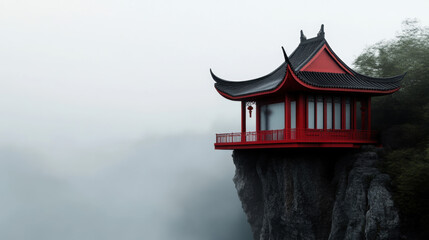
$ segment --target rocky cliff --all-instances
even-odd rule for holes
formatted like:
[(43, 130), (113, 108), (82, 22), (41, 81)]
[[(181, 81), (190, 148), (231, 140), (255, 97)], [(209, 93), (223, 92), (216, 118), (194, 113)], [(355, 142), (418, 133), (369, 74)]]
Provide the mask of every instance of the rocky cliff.
[(252, 229), (255, 240), (315, 239), (399, 239), (399, 218), (398, 213), (394, 206), (389, 187), (390, 180), (389, 176), (380, 172), (375, 166), (378, 159), (377, 153), (369, 149), (355, 152), (319, 149), (321, 150), (234, 150), (233, 158), (236, 169), (234, 180), (239, 197)]

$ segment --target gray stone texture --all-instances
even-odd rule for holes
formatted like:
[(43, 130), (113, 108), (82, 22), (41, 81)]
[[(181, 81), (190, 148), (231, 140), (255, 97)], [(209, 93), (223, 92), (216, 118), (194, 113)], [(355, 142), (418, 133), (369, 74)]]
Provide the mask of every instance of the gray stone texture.
[(399, 217), (394, 205), (389, 188), (390, 180), (389, 176), (380, 172), (376, 167), (378, 158), (376, 153), (368, 148), (364, 151), (328, 150), (323, 149), (289, 150), (268, 150), (234, 150), (233, 158), (236, 169), (234, 180), (238, 194), (252, 230), (255, 240), (314, 239), (328, 239), (332, 240), (355, 239), (399, 239)]

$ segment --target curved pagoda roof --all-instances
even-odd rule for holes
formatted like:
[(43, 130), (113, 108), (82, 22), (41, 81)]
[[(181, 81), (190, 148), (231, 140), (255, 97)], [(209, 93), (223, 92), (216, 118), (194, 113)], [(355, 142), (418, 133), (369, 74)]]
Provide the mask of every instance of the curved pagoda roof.
[(215, 81), (215, 87), (221, 95), (229, 99), (236, 100), (248, 99), (258, 96), (265, 95), (277, 92), (281, 89), (289, 91), (318, 91), (366, 93), (379, 95), (392, 93), (396, 91), (400, 88), (400, 84), (405, 74), (387, 78), (378, 78), (366, 76), (358, 73), (347, 66), (333, 51), (330, 47), (325, 38), (324, 28), (323, 24), (316, 38), (307, 39), (301, 30), (301, 41), (299, 45), (292, 54), (288, 57), (284, 51), (285, 61), (276, 69), (270, 73), (262, 77), (250, 80), (237, 82), (222, 79), (217, 76), (210, 70), (212, 77)]

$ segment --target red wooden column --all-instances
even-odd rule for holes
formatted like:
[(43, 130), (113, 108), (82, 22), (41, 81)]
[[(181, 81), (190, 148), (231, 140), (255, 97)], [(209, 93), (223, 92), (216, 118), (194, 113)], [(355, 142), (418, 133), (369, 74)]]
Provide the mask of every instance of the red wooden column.
[(371, 130), (371, 97), (368, 97), (367, 102), (367, 128), (369, 130)]
[(241, 101), (241, 142), (245, 142), (246, 140), (246, 101)]
[(335, 127), (335, 121), (336, 123), (335, 119), (336, 117), (335, 104), (335, 97), (332, 97), (332, 130), (333, 130), (337, 129)]
[(309, 103), (308, 105), (309, 96), (307, 95), (308, 96), (303, 96), (303, 106), (302, 110), (303, 114), (303, 128), (309, 129), (308, 128), (308, 120), (309, 116), (308, 111), (308, 107)]
[(362, 99), (361, 102), (361, 130), (367, 130), (367, 100)]
[(256, 128), (257, 134), (260, 130), (260, 120), (261, 116), (260, 109), (260, 105), (257, 101), (256, 103), (256, 109), (255, 113), (256, 119)]
[[(317, 95), (315, 95), (313, 96), (314, 102), (314, 121), (313, 119), (314, 123), (314, 129), (317, 129)], [(308, 107), (308, 96), (307, 98), (307, 102), (306, 106)], [(308, 126), (308, 121), (307, 123), (307, 128)], [(308, 113), (308, 110), (307, 111)], [(308, 117), (307, 118), (308, 120)]]
[(288, 134), (290, 130), (290, 99), (286, 94), (285, 96), (285, 100), (284, 117), (285, 122), (284, 129), (284, 138), (287, 139), (289, 138)]
[(303, 134), (302, 136), (305, 126), (305, 105), (306, 101), (304, 95), (301, 93), (300, 93), (297, 100), (297, 117), (296, 122), (297, 132), (296, 137), (297, 139), (301, 139), (303, 138)]
[(323, 117), (324, 115), (323, 120), (323, 129), (326, 130), (327, 128), (327, 100), (326, 96), (324, 97), (323, 98)]
[(357, 122), (356, 124), (357, 120), (356, 122), (357, 118), (356, 120), (357, 116), (356, 114), (357, 104), (356, 97), (353, 97), (352, 100), (352, 109), (351, 113), (352, 117), (352, 128), (355, 132), (356, 128), (356, 126)]
[(261, 104), (257, 101), (256, 102), (256, 109), (255, 113), (256, 119), (256, 141), (259, 141), (260, 137), (260, 123), (261, 113), (260, 108)]
[(341, 97), (341, 129), (345, 130), (346, 128), (346, 101), (345, 97)]

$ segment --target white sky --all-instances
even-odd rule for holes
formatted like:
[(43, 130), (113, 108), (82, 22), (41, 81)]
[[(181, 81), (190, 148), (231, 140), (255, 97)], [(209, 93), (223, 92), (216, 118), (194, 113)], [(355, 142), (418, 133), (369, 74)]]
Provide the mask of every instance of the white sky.
[(316, 36), (321, 24), (325, 24), (326, 37), (337, 54), (348, 64), (368, 46), (384, 39), (391, 39), (401, 27), (401, 22), (407, 18), (418, 18), (423, 25), (429, 25), (429, 1), (424, 0), (396, 1), (265, 1), (192, 1), (76, 0), (72, 1), (58, 0), (0, 0), (0, 143), (21, 146), (43, 146), (50, 148), (55, 145), (59, 152), (67, 146), (96, 146), (176, 134), (239, 131), (239, 104), (224, 99), (215, 92), (209, 72), (210, 67), (220, 76), (229, 79), (245, 79), (259, 77), (273, 70), (284, 60), (280, 48), (284, 45), (289, 55), (299, 43), (299, 30), (303, 29), (308, 38)]

